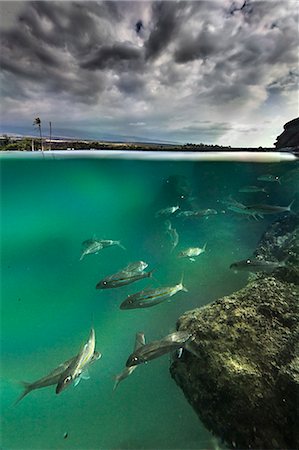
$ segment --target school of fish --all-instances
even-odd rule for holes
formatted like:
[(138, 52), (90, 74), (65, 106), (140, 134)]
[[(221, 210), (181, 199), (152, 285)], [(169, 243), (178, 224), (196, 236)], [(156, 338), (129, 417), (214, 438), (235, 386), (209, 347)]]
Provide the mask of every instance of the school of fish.
[[(218, 211), (212, 208), (200, 209), (196, 207), (189, 209), (182, 209), (180, 204), (168, 205), (154, 213), (155, 220), (160, 221), (163, 225), (165, 242), (170, 253), (180, 260), (195, 262), (199, 256), (206, 254), (209, 242), (203, 242), (200, 247), (198, 241), (187, 247), (183, 246), (177, 250), (180, 245), (181, 238), (174, 224), (188, 219), (205, 220), (212, 216), (223, 213), (234, 214), (239, 217), (257, 220), (262, 220), (265, 215), (271, 215), (293, 213), (292, 208), (295, 200), (291, 199), (286, 205), (277, 205), (270, 203), (244, 203), (230, 196), (220, 202), (227, 208), (223, 211)], [(16, 403), (23, 399), (26, 395), (35, 390), (55, 385), (55, 393), (59, 394), (72, 384), (76, 386), (80, 380), (89, 378), (88, 369), (93, 363), (101, 358), (101, 353), (96, 350), (96, 340), (95, 331), (92, 327), (87, 341), (76, 355), (61, 363), (47, 374), (33, 382), (22, 382), (24, 389)], [(115, 376), (114, 391), (118, 388), (119, 383), (129, 377), (138, 366), (161, 356), (178, 351), (180, 355), (185, 350), (195, 354), (192, 346), (195, 336), (187, 331), (176, 331), (167, 335), (161, 339), (146, 343), (143, 331), (138, 331), (135, 335), (135, 341), (132, 354), (128, 357), (122, 372)], [(174, 280), (172, 285), (144, 288), (127, 296), (119, 305), (120, 310), (133, 310), (154, 307), (170, 299), (180, 292), (189, 293), (183, 281), (184, 272), (182, 268), (181, 280)], [(120, 289), (124, 286), (132, 285), (142, 280), (152, 279), (155, 268), (148, 270), (149, 264), (142, 260), (128, 262), (125, 267), (119, 267), (117, 272), (110, 274), (101, 274), (101, 278), (95, 286), (97, 290)], [(245, 256), (243, 260), (232, 262), (229, 268), (235, 271), (261, 272), (270, 273), (285, 266), (288, 262), (289, 254), (279, 261), (269, 261), (257, 256)], [(89, 255), (94, 255), (101, 253), (103, 249), (116, 246), (123, 250), (127, 250), (119, 240), (103, 239), (94, 236), (82, 242), (81, 261)], [(248, 194), (269, 195), (269, 187), (265, 188), (260, 182), (281, 184), (281, 180), (278, 176), (271, 174), (265, 174), (257, 177), (257, 185), (241, 186), (237, 191), (242, 194)], [(193, 197), (190, 206), (194, 202)]]

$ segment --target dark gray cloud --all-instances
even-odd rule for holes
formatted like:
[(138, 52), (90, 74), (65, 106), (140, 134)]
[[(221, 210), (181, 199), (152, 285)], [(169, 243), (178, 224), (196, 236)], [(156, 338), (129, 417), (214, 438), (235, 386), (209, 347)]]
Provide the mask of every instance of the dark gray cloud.
[(178, 13), (183, 10), (186, 4), (187, 3), (175, 3), (165, 1), (167, 2), (153, 2), (152, 7), (152, 29), (148, 39), (145, 43), (146, 57), (148, 59), (153, 59), (160, 55), (163, 50), (165, 49), (179, 30), (181, 20), (183, 20)]
[(291, 70), (284, 76), (275, 80), (268, 86), (268, 90), (271, 91), (293, 91), (298, 92), (299, 80), (299, 69), (298, 67), (293, 70), (294, 71)]
[(119, 90), (123, 93), (129, 95), (140, 94), (145, 88), (144, 83), (145, 85), (143, 78), (135, 73), (124, 73), (119, 79), (116, 84)]
[(142, 57), (141, 48), (135, 47), (128, 43), (115, 43), (111, 45), (104, 45), (99, 48), (89, 59), (81, 64), (81, 67), (87, 69), (91, 70), (96, 69), (107, 69), (117, 68), (123, 70), (124, 66), (129, 68), (131, 62), (139, 62)]
[(219, 35), (214, 32), (211, 32), (206, 25), (203, 25), (203, 28), (198, 34), (195, 38), (189, 35), (185, 36), (181, 41), (174, 55), (175, 61), (178, 63), (184, 63), (198, 59), (204, 59), (208, 57), (212, 57), (225, 49), (222, 41)]

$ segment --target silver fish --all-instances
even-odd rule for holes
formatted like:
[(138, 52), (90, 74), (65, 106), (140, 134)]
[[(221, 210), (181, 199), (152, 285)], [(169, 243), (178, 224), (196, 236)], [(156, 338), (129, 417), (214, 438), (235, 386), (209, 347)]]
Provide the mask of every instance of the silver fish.
[(125, 250), (125, 247), (119, 242), (121, 241), (107, 240), (90, 239), (85, 241), (82, 244), (84, 248), (83, 249), (80, 259), (81, 261), (86, 255), (91, 254), (95, 254), (97, 253), (104, 248), (111, 246), (116, 245)]
[(242, 204), (231, 198), (229, 199), (222, 202), (222, 203), (226, 204), (228, 209), (239, 214), (246, 215), (252, 217), (256, 220), (258, 220), (258, 218), (262, 218), (264, 217), (260, 214), (254, 211), (248, 210), (246, 205)]
[(270, 182), (276, 182), (280, 183), (280, 178), (277, 176), (270, 174), (265, 174), (267, 175), (262, 175), (257, 178), (257, 180), (261, 181)]
[(190, 247), (186, 249), (181, 251), (178, 255), (178, 257), (183, 258), (188, 258), (192, 261), (195, 261), (194, 257), (196, 257), (205, 252), (207, 243), (206, 242), (202, 248), (196, 247)]
[(208, 216), (217, 214), (217, 212), (215, 209), (207, 208), (209, 209), (197, 210), (186, 210), (180, 211), (177, 215), (177, 217), (190, 218), (195, 218), (208, 217)]
[(180, 207), (177, 205), (175, 206), (173, 206), (162, 209), (156, 212), (155, 216), (156, 218), (164, 216), (169, 216), (175, 213)]
[(267, 193), (267, 190), (264, 188), (256, 186), (245, 186), (239, 189), (240, 194), (241, 193), (255, 193), (262, 192)]
[(132, 353), (129, 357), (126, 363), (126, 366), (129, 367), (135, 366), (149, 361), (180, 348), (185, 347), (187, 343), (191, 341), (193, 337), (192, 333), (185, 331), (178, 331), (173, 333), (172, 333), (159, 340), (153, 341), (141, 347)]
[(177, 292), (182, 291), (188, 292), (181, 281), (180, 283), (174, 286), (170, 287), (164, 287), (153, 289), (146, 289), (136, 293), (128, 296), (125, 301), (121, 302), (120, 309), (135, 309), (151, 307), (156, 305), (162, 302), (176, 294)]
[(179, 235), (176, 229), (172, 227), (172, 225), (170, 221), (168, 221), (164, 224), (167, 226), (166, 233), (169, 237), (170, 240), (171, 252), (175, 249), (178, 244), (179, 240)]
[[(56, 368), (47, 375), (39, 379), (34, 382), (21, 382), (24, 388), (23, 392), (20, 396), (15, 403), (16, 404), (22, 399), (29, 393), (34, 390), (46, 387), (57, 384), (59, 380), (61, 375), (73, 362), (77, 358), (78, 354), (72, 358), (62, 363)], [(93, 356), (90, 362), (90, 364), (97, 360), (101, 357), (100, 353), (95, 350)]]
[(96, 289), (105, 289), (116, 288), (124, 286), (132, 283), (139, 280), (152, 277), (154, 270), (147, 272), (128, 272), (123, 270), (115, 274), (106, 277), (96, 284)]
[(138, 261), (128, 264), (123, 270), (123, 271), (130, 272), (143, 272), (148, 266), (148, 264), (146, 262), (142, 261)]
[(196, 210), (195, 213), (196, 213), (196, 217), (208, 216), (212, 215), (216, 215), (217, 213), (218, 212), (214, 209), (209, 208), (201, 210)]
[[(126, 366), (121, 373), (115, 376), (115, 383), (112, 391), (116, 390), (116, 389), (120, 382), (127, 378), (137, 367), (136, 365), (133, 365), (129, 367)], [(137, 333), (136, 334), (135, 341), (134, 352), (144, 345), (145, 345), (145, 337), (144, 333), (140, 332), (139, 332)]]
[(281, 206), (273, 205), (262, 204), (258, 204), (250, 205), (246, 206), (246, 210), (254, 213), (255, 214), (275, 214), (283, 212), (291, 212), (291, 207), (295, 200), (293, 200), (289, 205), (285, 207)]
[(178, 212), (176, 216), (176, 217), (181, 218), (187, 218), (194, 217), (195, 215), (195, 211), (191, 210), (183, 210), (179, 212)]
[(239, 271), (260, 272), (265, 272), (270, 273), (279, 268), (287, 266), (286, 265), (286, 260), (278, 262), (252, 258), (250, 258), (246, 260), (243, 260), (233, 263), (230, 265), (230, 269), (231, 269)]
[(95, 332), (93, 328), (92, 328), (87, 342), (77, 356), (65, 370), (61, 375), (58, 381), (56, 388), (56, 394), (58, 394), (76, 380), (79, 381), (79, 378), (84, 370), (85, 370), (90, 363), (93, 357), (95, 349)]

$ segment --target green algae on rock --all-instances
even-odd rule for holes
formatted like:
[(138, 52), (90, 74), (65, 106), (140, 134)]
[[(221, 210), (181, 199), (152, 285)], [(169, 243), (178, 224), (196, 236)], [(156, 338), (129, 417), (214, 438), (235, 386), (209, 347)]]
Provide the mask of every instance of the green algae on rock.
[[(275, 277), (280, 280), (292, 283), (299, 285), (299, 216), (295, 214), (291, 214), (280, 218), (273, 223), (271, 225), (262, 236), (254, 253), (256, 258), (274, 261), (285, 261), (286, 264), (275, 271)], [(260, 274), (256, 277), (262, 277), (266, 274)]]
[(197, 356), (185, 351), (182, 357), (173, 362), (170, 369), (171, 374), (206, 427), (218, 436), (230, 446), (238, 448), (298, 448), (299, 443), (298, 414), (299, 395), (299, 287), (290, 283), (284, 283), (272, 277), (257, 279), (238, 292), (218, 300), (209, 305), (185, 313), (178, 321), (177, 329), (192, 331), (196, 337), (192, 349)]

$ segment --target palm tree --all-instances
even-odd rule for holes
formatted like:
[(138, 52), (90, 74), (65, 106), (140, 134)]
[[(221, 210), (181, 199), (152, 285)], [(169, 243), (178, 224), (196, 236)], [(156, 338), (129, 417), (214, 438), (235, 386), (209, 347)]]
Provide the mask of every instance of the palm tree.
[(37, 125), (39, 129), (40, 137), (41, 144), (41, 148), (42, 152), (44, 150), (43, 147), (42, 131), (41, 128), (41, 121), (39, 117), (38, 117), (34, 119), (33, 125)]

